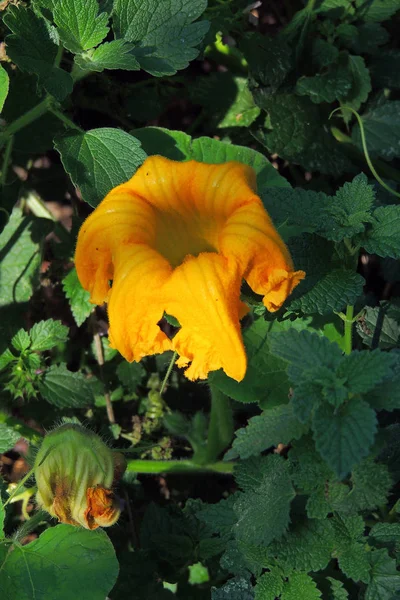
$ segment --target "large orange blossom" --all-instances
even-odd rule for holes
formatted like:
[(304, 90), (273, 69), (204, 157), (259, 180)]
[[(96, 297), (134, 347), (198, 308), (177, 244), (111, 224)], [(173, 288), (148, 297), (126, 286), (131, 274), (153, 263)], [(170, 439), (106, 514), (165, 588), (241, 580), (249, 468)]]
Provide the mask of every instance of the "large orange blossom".
[[(75, 260), (79, 279), (94, 304), (108, 303), (110, 343), (129, 361), (139, 361), (145, 356), (172, 350), (179, 354), (178, 366), (187, 367), (185, 374), (191, 380), (206, 378), (209, 372), (222, 368), (229, 377), (241, 381), (246, 373), (246, 357), (239, 322), (249, 309), (239, 298), (243, 278), (257, 294), (263, 295), (263, 303), (269, 311), (276, 311), (305, 275), (304, 271), (295, 271), (288, 251), (256, 193), (256, 177), (253, 168), (237, 162), (207, 164), (194, 161), (178, 162), (159, 156), (152, 156), (146, 160), (129, 181), (111, 190), (82, 226), (78, 238)], [(175, 316), (182, 326), (172, 340), (157, 325), (165, 313)]]

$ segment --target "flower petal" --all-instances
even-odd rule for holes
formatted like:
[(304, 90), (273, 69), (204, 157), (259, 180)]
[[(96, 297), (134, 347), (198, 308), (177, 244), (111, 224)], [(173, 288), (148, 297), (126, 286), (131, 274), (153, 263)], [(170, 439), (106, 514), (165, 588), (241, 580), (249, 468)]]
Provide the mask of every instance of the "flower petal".
[(195, 257), (191, 256), (186, 259), (183, 264), (176, 268), (164, 287), (166, 312), (176, 317), (181, 324), (181, 328), (173, 339), (173, 349), (179, 353), (178, 366), (185, 366), (191, 361), (190, 367), (184, 372), (189, 379), (205, 379), (209, 372), (222, 368), (229, 376), (238, 381), (243, 379), (246, 369), (246, 356), (240, 330), (239, 314), (243, 314), (243, 303), (239, 300), (242, 276), (237, 261), (229, 259), (215, 253), (203, 253)]
[(257, 293), (265, 296), (263, 301), (268, 310), (272, 312), (278, 310), (294, 288), (306, 275), (303, 271), (293, 271), (293, 263), (289, 252), (258, 197), (254, 196), (252, 202), (244, 205), (235, 211), (228, 219), (221, 234), (220, 248), (222, 253), (227, 256), (234, 256), (240, 262), (244, 277), (252, 289)]
[(114, 279), (114, 272), (113, 257), (114, 249), (133, 242), (153, 244), (155, 235), (154, 224), (154, 209), (147, 203), (127, 190), (122, 185), (111, 191), (97, 208), (86, 220), (80, 230), (76, 249), (75, 260), (78, 276), (83, 287), (91, 293), (91, 302), (101, 304), (107, 299), (110, 288), (109, 281)]
[(162, 318), (164, 311), (163, 297), (160, 291), (164, 283), (170, 276), (172, 270), (168, 262), (154, 250), (144, 245), (134, 244), (122, 246), (114, 251), (114, 282), (110, 293), (108, 308), (110, 327), (109, 333), (110, 345), (118, 350), (129, 361), (139, 361), (145, 356), (163, 352), (172, 348), (171, 341), (161, 330), (157, 324)]

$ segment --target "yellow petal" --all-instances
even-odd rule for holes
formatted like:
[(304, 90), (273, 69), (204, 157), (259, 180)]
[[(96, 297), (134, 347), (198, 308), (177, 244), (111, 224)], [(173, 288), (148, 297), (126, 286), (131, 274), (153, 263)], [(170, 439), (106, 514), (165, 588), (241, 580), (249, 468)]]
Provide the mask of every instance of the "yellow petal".
[(154, 226), (154, 209), (145, 201), (126, 190), (119, 191), (124, 186), (120, 186), (112, 191), (86, 220), (81, 227), (78, 237), (75, 260), (78, 276), (83, 287), (91, 293), (91, 301), (96, 304), (101, 304), (107, 299), (110, 287), (109, 281), (114, 279), (113, 253), (115, 249), (131, 243), (154, 244), (155, 231)]
[(168, 262), (155, 251), (144, 245), (134, 244), (130, 246), (122, 246), (114, 251), (114, 281), (109, 298), (108, 311), (110, 324), (109, 337), (111, 346), (117, 349), (129, 361), (139, 361), (145, 356), (163, 352), (172, 348), (171, 340), (162, 332), (157, 323), (161, 320), (164, 312), (163, 296), (160, 291), (164, 283), (170, 276), (172, 270)]
[(173, 339), (173, 348), (180, 354), (179, 366), (186, 366), (190, 361), (191, 364), (184, 374), (190, 379), (205, 379), (209, 372), (222, 368), (229, 376), (238, 381), (243, 379), (246, 369), (246, 356), (240, 330), (239, 315), (243, 308), (239, 298), (241, 281), (241, 273), (237, 262), (214, 253), (203, 253), (196, 257), (188, 257), (183, 264), (176, 268), (164, 288), (166, 312), (176, 317), (181, 324), (181, 328)]

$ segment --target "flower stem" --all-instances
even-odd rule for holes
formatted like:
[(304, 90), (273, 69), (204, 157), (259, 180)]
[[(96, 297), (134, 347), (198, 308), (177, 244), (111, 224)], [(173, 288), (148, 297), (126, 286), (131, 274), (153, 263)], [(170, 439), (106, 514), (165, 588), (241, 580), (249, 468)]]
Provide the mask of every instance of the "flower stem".
[(167, 384), (168, 380), (174, 365), (177, 356), (177, 352), (175, 350), (174, 352), (169, 365), (166, 373), (162, 382), (160, 389), (160, 395), (161, 397), (163, 393)]
[(189, 473), (202, 472), (207, 471), (205, 472), (224, 474), (233, 474), (234, 463), (224, 462), (222, 461), (199, 465), (191, 460), (149, 460), (133, 459), (128, 461), (127, 466), (127, 471), (131, 472), (152, 474), (169, 473), (180, 473), (185, 472)]
[(34, 469), (33, 468), (27, 472), (25, 476), (21, 479), (16, 487), (12, 492), (6, 501), (4, 502), (3, 507), (6, 507), (17, 493), (20, 489), (25, 483), (33, 474), (34, 473)]
[(345, 317), (344, 322), (344, 348), (345, 354), (350, 354), (352, 350), (352, 334), (354, 319), (354, 305), (347, 305)]
[(210, 386), (211, 396), (211, 410), (207, 444), (205, 456), (207, 462), (213, 462), (230, 443), (232, 440), (234, 430), (231, 403), (230, 399), (224, 394), (218, 390), (214, 386)]

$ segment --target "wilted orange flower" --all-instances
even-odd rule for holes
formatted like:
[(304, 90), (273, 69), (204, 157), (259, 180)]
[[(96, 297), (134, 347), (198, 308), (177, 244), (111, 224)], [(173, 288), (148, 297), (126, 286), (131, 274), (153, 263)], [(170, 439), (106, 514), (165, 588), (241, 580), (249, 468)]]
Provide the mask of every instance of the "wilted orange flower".
[[(206, 378), (209, 372), (222, 368), (229, 377), (241, 381), (246, 373), (246, 357), (239, 321), (249, 309), (240, 299), (241, 282), (244, 278), (255, 292), (264, 296), (263, 301), (269, 311), (276, 311), (299, 282), (305, 275), (303, 271), (294, 271), (290, 255), (256, 193), (256, 178), (253, 168), (236, 162), (213, 165), (195, 161), (177, 162), (158, 156), (149, 157), (129, 181), (113, 189), (83, 224), (79, 234), (75, 258), (77, 271), (82, 286), (91, 293), (91, 302), (99, 305), (107, 300), (110, 326), (110, 343), (129, 361), (139, 361), (145, 356), (173, 349), (179, 354), (178, 365), (184, 367), (191, 363), (184, 373), (190, 380)], [(172, 340), (157, 325), (165, 312), (179, 320), (181, 328)]]

